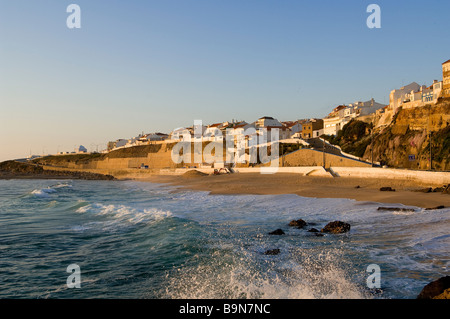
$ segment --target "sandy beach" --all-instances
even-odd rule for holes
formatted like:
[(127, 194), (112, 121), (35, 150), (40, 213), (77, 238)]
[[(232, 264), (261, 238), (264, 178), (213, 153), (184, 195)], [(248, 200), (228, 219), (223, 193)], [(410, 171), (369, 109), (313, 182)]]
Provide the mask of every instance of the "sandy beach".
[[(211, 194), (259, 194), (264, 195), (287, 194), (295, 194), (306, 197), (323, 198), (347, 198), (359, 201), (366, 201), (384, 203), (394, 203), (425, 208), (432, 208), (438, 206), (450, 207), (450, 195), (436, 192), (425, 193), (414, 191), (428, 186), (409, 180), (396, 180), (365, 178), (335, 178), (304, 176), (297, 174), (280, 174), (267, 175), (248, 173), (244, 174), (234, 174), (212, 175), (191, 174), (187, 176), (154, 175), (141, 180), (156, 183), (162, 183), (198, 191), (207, 191)], [(396, 191), (380, 191), (380, 187), (391, 187)]]

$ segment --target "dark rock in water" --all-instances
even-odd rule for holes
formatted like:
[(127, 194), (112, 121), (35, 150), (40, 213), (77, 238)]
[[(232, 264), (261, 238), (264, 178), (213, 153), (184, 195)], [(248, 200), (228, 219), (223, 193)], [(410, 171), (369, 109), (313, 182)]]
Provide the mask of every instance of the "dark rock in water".
[(445, 190), (445, 186), (443, 187), (437, 187), (433, 189), (432, 188), (432, 192), (443, 192)]
[(344, 233), (350, 231), (351, 226), (350, 225), (350, 224), (340, 221), (335, 221), (327, 224), (321, 231), (323, 233), (331, 233), (335, 234)]
[(442, 294), (448, 289), (450, 289), (450, 276), (444, 276), (446, 277), (442, 277), (437, 280), (430, 283), (425, 286), (417, 297), (417, 299), (432, 299), (438, 297)]
[(264, 253), (264, 255), (278, 255), (280, 253), (280, 249), (272, 249), (270, 250), (266, 250)]
[(438, 206), (430, 208), (426, 208), (425, 210), (432, 210), (443, 209), (446, 207), (442, 205), (441, 205), (439, 206)]
[(381, 186), (380, 191), (394, 191), (396, 190), (390, 187), (382, 187)]
[(315, 228), (312, 228), (307, 231), (309, 232), (316, 232), (316, 233), (320, 231)]
[(282, 229), (278, 229), (274, 231), (269, 233), (269, 235), (283, 235), (285, 234), (283, 230)]
[(361, 188), (358, 184), (355, 188), (357, 188), (355, 189)]
[(418, 192), (429, 193), (433, 191), (434, 190), (430, 187), (431, 188), (426, 188), (414, 190), (414, 192)]
[(320, 237), (324, 236), (324, 234), (322, 233), (315, 233), (315, 236)]
[(378, 207), (377, 211), (393, 211), (410, 212), (415, 212), (415, 210), (411, 208), (404, 208), (388, 207)]
[(297, 219), (299, 220), (292, 220), (289, 224), (289, 226), (294, 226), (300, 228), (302, 228), (308, 224), (302, 219)]

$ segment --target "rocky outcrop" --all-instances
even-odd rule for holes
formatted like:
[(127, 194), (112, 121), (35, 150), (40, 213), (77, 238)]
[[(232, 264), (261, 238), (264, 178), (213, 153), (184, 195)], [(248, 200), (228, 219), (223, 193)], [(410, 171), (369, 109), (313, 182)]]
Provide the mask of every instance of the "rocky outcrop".
[(450, 184), (446, 185), (441, 186), (443, 187), (436, 187), (434, 188), (430, 187), (418, 189), (413, 190), (414, 192), (433, 193), (437, 193), (450, 194)]
[[(392, 122), (385, 126), (380, 126), (375, 129), (375, 133), (373, 137), (373, 156), (375, 161), (383, 163), (390, 167), (410, 169), (429, 170), (430, 166), (429, 156), (430, 152), (430, 131), (432, 132), (431, 137), (432, 156), (433, 160), (432, 164), (434, 169), (441, 171), (450, 169), (450, 149), (449, 145), (450, 139), (450, 98), (445, 101), (439, 102), (431, 107), (427, 106), (401, 110), (393, 116)], [(363, 158), (368, 159), (372, 159), (372, 152), (370, 143), (365, 151)], [(415, 155), (415, 160), (410, 160), (409, 155)]]
[(441, 294), (433, 298), (434, 299), (446, 299), (446, 300), (450, 299), (450, 288), (448, 289), (447, 289)]
[(405, 208), (389, 207), (378, 207), (377, 211), (393, 211), (410, 212), (415, 212), (415, 209), (409, 208)]
[(433, 299), (437, 298), (442, 299), (446, 299), (445, 296), (449, 297), (448, 291), (450, 288), (450, 276), (446, 276), (438, 279), (430, 283), (425, 286), (417, 297), (417, 299)]
[(276, 229), (275, 231), (269, 232), (269, 235), (283, 235), (286, 233), (281, 229)]
[(0, 179), (71, 179), (94, 180), (114, 180), (114, 176), (82, 171), (75, 171), (53, 170), (46, 170), (39, 165), (35, 164), (12, 161), (8, 161), (0, 163)]
[(345, 233), (349, 231), (351, 227), (350, 224), (340, 221), (334, 221), (329, 223), (320, 231), (323, 233), (330, 233), (334, 234)]
[(277, 255), (281, 252), (280, 249), (272, 249), (270, 250), (266, 250), (264, 253), (264, 255)]
[(308, 224), (302, 219), (297, 219), (299, 220), (292, 220), (289, 224), (289, 226), (294, 227), (302, 228)]
[(434, 210), (443, 209), (446, 207), (442, 205), (440, 205), (438, 206), (424, 209), (427, 210)]

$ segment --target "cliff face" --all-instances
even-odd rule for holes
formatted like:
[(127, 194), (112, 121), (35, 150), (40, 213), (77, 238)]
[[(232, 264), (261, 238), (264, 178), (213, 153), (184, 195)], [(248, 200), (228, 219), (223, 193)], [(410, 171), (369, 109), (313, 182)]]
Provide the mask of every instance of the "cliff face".
[[(430, 169), (430, 148), (433, 169), (440, 170), (450, 170), (450, 102), (448, 99), (441, 101), (435, 105), (402, 110), (395, 115), (391, 123), (374, 134), (373, 147), (374, 160), (381, 162), (391, 167), (414, 169)], [(369, 144), (366, 149), (363, 157), (367, 159), (371, 159), (371, 144)]]

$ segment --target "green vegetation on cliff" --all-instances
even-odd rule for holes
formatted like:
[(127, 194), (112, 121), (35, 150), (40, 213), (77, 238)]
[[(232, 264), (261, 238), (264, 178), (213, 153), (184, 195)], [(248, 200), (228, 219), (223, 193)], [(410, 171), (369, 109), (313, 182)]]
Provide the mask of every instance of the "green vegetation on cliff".
[(348, 123), (340, 130), (336, 136), (331, 136), (323, 135), (322, 137), (329, 141), (332, 144), (337, 145), (341, 147), (342, 151), (359, 157), (363, 157), (368, 145), (371, 143), (370, 133), (370, 129), (371, 125), (365, 122), (353, 119)]

